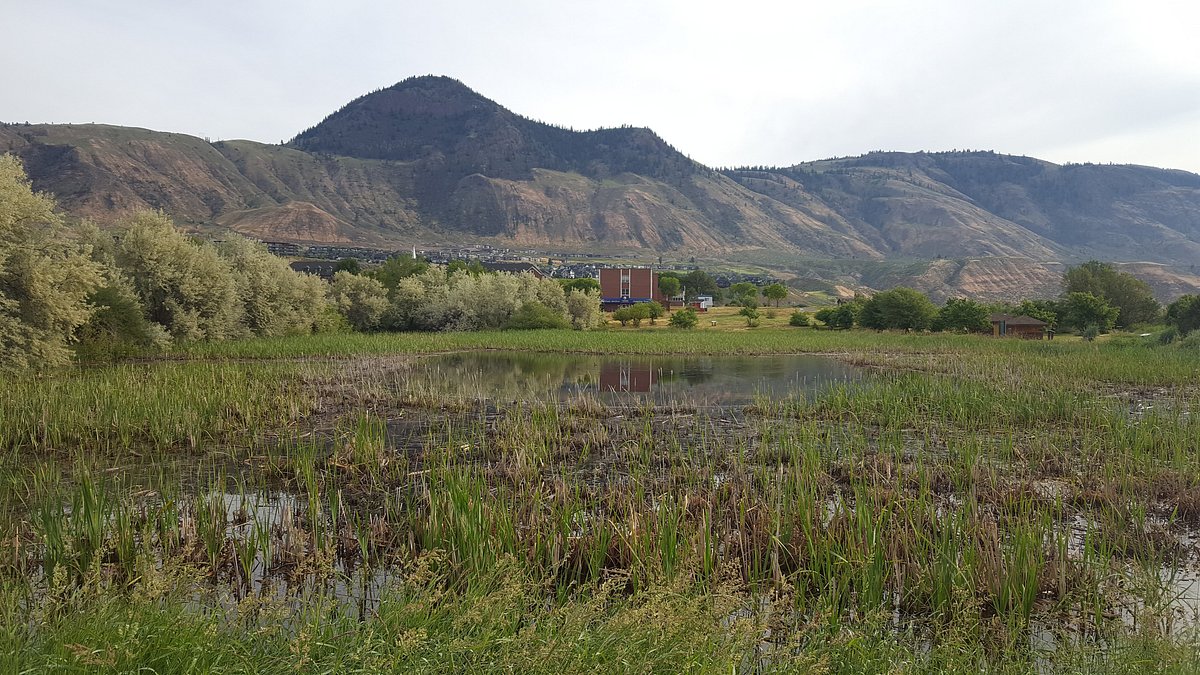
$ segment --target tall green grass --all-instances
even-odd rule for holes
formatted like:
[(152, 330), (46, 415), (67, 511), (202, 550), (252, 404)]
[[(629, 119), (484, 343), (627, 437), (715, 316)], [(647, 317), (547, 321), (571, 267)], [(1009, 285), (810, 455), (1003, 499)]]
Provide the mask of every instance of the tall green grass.
[[(607, 407), (595, 400), (484, 403), (486, 388), (395, 370), (382, 374), (375, 361), (241, 360), (314, 349), (314, 341), (275, 341), (196, 349), (192, 361), (138, 364), (13, 379), (0, 410), (0, 661), (12, 670), (427, 670), (440, 671), (750, 670), (1074, 672), (1145, 668), (1183, 672), (1199, 663), (1194, 633), (1173, 621), (1172, 575), (1192, 564), (1187, 541), (1200, 521), (1200, 400), (1186, 355), (1136, 346), (1002, 342), (982, 338), (801, 332), (772, 334), (639, 333), (352, 336), (344, 350), (412, 353), (461, 349), (493, 337), (492, 347), (575, 350), (837, 351), (860, 364), (898, 366), (866, 381), (705, 415), (687, 408)], [(1046, 630), (1057, 636), (1054, 652), (1038, 652), (1035, 637)]]

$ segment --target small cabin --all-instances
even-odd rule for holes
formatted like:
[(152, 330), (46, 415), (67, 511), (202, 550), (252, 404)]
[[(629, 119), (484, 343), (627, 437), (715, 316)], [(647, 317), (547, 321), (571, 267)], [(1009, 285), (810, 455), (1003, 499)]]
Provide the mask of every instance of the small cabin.
[(992, 314), (990, 318), (993, 336), (1000, 337), (1016, 337), (1026, 339), (1042, 339), (1048, 335), (1048, 324), (1038, 319), (1023, 315), (1016, 316), (1004, 314)]

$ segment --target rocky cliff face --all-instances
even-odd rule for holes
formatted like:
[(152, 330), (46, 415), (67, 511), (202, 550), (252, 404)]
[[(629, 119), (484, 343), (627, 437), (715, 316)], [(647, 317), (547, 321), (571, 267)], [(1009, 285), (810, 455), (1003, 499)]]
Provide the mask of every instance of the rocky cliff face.
[[(160, 208), (191, 228), (227, 228), (267, 240), (397, 246), (474, 241), (562, 250), (639, 251), (763, 261), (804, 272), (795, 260), (820, 258), (879, 263), (886, 270), (891, 261), (931, 261), (911, 268), (907, 282), (975, 294), (1041, 288), (1040, 280), (1057, 276), (1055, 264), (1091, 258), (1167, 265), (1146, 267), (1169, 288), (1185, 288), (1200, 257), (1200, 175), (1138, 166), (1060, 166), (1034, 159), (986, 153), (881, 153), (774, 168), (715, 171), (688, 159), (648, 129), (625, 128), (578, 132), (525, 119), (448, 78), (421, 77), (360, 97), (282, 147), (239, 140), (213, 143), (183, 135), (103, 125), (0, 125), (0, 151), (21, 155), (37, 189), (52, 192), (69, 211), (104, 223), (136, 209)], [(858, 281), (879, 284), (865, 271)]]

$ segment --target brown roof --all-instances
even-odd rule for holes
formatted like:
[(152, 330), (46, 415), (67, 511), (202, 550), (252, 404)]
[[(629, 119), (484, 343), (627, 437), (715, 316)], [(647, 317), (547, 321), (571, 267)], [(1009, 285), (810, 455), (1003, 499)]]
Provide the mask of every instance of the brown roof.
[(1035, 318), (1023, 315), (1016, 316), (1003, 314), (992, 314), (990, 317), (990, 323), (998, 323), (1003, 322), (1011, 326), (1018, 326), (1022, 325), (1035, 326), (1047, 326), (1047, 322), (1042, 321)]

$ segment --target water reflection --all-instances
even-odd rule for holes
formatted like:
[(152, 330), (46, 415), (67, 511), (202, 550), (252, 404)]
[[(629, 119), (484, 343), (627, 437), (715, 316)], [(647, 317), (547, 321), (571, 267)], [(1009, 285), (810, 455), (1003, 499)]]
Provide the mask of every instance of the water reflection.
[(448, 354), (426, 357), (413, 364), (413, 369), (435, 381), (469, 383), (475, 395), (494, 400), (570, 400), (581, 395), (595, 396), (607, 403), (651, 403), (657, 405), (686, 404), (716, 406), (746, 405), (760, 395), (775, 399), (816, 394), (834, 384), (857, 381), (864, 377), (862, 370), (827, 357), (803, 355), (734, 356), (663, 356), (643, 357), (549, 354), (489, 351)]

